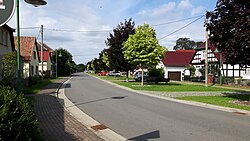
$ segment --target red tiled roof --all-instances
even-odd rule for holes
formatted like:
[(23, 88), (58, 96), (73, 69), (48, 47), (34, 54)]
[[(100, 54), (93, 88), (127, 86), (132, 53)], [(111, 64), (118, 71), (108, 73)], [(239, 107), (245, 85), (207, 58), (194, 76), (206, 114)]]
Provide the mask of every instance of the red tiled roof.
[[(36, 39), (35, 37), (31, 37), (23, 36), (21, 37), (20, 38), (20, 50), (21, 56), (25, 59), (23, 60), (30, 61), (31, 59), (33, 50), (36, 44)], [(15, 42), (15, 48), (17, 51), (17, 37), (14, 38)]]
[[(48, 51), (43, 51), (43, 61), (44, 61), (48, 62), (51, 56), (49, 55), (52, 54)], [(39, 51), (39, 58), (42, 58), (41, 57), (41, 51)], [(41, 60), (42, 59), (40, 59), (40, 60)]]
[(191, 62), (194, 56), (196, 51), (194, 50), (179, 50), (177, 51), (168, 51), (165, 56), (166, 56), (166, 57), (162, 59), (164, 65), (169, 66), (186, 66), (190, 64), (191, 64)]

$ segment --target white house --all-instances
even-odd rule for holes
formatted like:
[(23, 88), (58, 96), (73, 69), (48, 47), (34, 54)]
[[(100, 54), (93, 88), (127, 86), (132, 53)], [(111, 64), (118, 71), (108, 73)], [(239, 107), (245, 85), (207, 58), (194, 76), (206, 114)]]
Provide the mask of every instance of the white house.
[(190, 75), (190, 73), (188, 69), (187, 71), (187, 66), (190, 65), (195, 53), (195, 50), (179, 50), (175, 51), (168, 51), (165, 56), (167, 57), (163, 58), (161, 63), (157, 66), (158, 68), (160, 67), (164, 68), (165, 75), (164, 73), (165, 78), (169, 78), (170, 80), (179, 81), (183, 81), (184, 79), (184, 75)]
[[(248, 78), (250, 74), (246, 72), (249, 69), (241, 67), (240, 66), (239, 64), (233, 65), (226, 63), (224, 55), (219, 53), (219, 52), (214, 51), (216, 50), (216, 47), (212, 44), (209, 41), (208, 43), (208, 63), (210, 67), (208, 68), (217, 67), (219, 71), (220, 54), (221, 56), (221, 61), (223, 64), (221, 67), (221, 72), (222, 76), (227, 77), (239, 78), (244, 76), (244, 78)], [(192, 63), (193, 66), (195, 66), (196, 70), (202, 69), (203, 68), (204, 70), (205, 58), (205, 41), (203, 44), (196, 49), (195, 55), (191, 63)], [(215, 73), (216, 76), (216, 74), (215, 72), (211, 72), (214, 70), (210, 69), (209, 68), (209, 73)], [(217, 75), (221, 75), (219, 74), (217, 74)]]
[[(20, 36), (20, 52), (22, 57), (22, 61), (23, 71), (22, 78), (24, 78), (24, 79), (30, 76), (38, 76), (39, 74), (38, 68), (40, 59), (39, 61), (38, 51), (37, 42), (35, 37), (22, 36), (21, 38)], [(17, 45), (15, 41), (15, 47), (17, 50)], [(15, 39), (16, 41), (16, 38)]]
[[(52, 57), (53, 49), (50, 48), (47, 44), (43, 43), (43, 71), (46, 75), (48, 77), (52, 76), (53, 65), (52, 61)], [(39, 57), (41, 61), (41, 53), (42, 55), (41, 48), (41, 42), (38, 42)], [(40, 61), (39, 66), (39, 72), (42, 72), (42, 64)]]

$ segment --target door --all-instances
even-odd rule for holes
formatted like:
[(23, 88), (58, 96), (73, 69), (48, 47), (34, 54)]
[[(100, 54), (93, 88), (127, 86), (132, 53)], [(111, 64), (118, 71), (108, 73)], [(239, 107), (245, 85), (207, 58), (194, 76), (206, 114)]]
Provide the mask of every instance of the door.
[(179, 71), (175, 71), (177, 72), (168, 72), (168, 78), (171, 80), (177, 81), (181, 81), (181, 72)]

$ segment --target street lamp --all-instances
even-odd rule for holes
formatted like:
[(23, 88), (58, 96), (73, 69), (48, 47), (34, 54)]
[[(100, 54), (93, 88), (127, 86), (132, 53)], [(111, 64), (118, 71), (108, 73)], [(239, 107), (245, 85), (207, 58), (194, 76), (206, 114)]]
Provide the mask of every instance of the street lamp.
[[(21, 66), (20, 51), (20, 21), (19, 16), (20, 18), (19, 13), (19, 0), (16, 0), (16, 22), (17, 26), (16, 24), (17, 28), (16, 27), (17, 31), (17, 61), (18, 65), (17, 70), (18, 74), (17, 87), (17, 91), (19, 95), (21, 92)], [(46, 1), (42, 0), (23, 0), (27, 3), (34, 5), (36, 7), (40, 5), (46, 5), (47, 3)]]
[(219, 58), (219, 62), (220, 74), (219, 73), (220, 77), (220, 85), (222, 85), (222, 75), (221, 71), (222, 65), (222, 55), (220, 51), (219, 51), (217, 47), (214, 52), (215, 53), (219, 53), (220, 57)]
[(61, 52), (60, 52), (58, 57), (57, 56), (57, 51), (54, 53), (56, 53), (56, 80), (58, 77), (58, 59), (57, 58), (63, 56), (61, 54)]

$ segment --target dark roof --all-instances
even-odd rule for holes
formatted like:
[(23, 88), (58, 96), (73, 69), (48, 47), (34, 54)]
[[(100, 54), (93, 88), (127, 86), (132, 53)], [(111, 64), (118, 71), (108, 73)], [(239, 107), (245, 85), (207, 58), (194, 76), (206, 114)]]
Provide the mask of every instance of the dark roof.
[[(216, 46), (209, 41), (208, 42), (208, 49), (212, 49), (211, 50), (214, 54), (217, 60), (220, 60), (220, 53), (215, 53), (214, 51), (216, 50)], [(205, 50), (206, 42), (205, 42), (201, 44), (196, 50)], [(223, 54), (222, 55), (222, 61), (225, 62), (225, 58)]]
[(186, 66), (190, 64), (191, 64), (191, 62), (194, 56), (196, 51), (194, 50), (179, 50), (175, 51), (169, 51), (165, 54), (165, 58), (162, 59), (163, 64), (167, 66)]
[[(43, 50), (51, 52), (53, 52), (53, 49), (48, 46), (47, 44), (43, 43), (43, 47)], [(41, 48), (41, 45), (42, 43), (40, 42), (38, 42), (37, 46), (38, 44), (38, 49), (40, 52)]]

